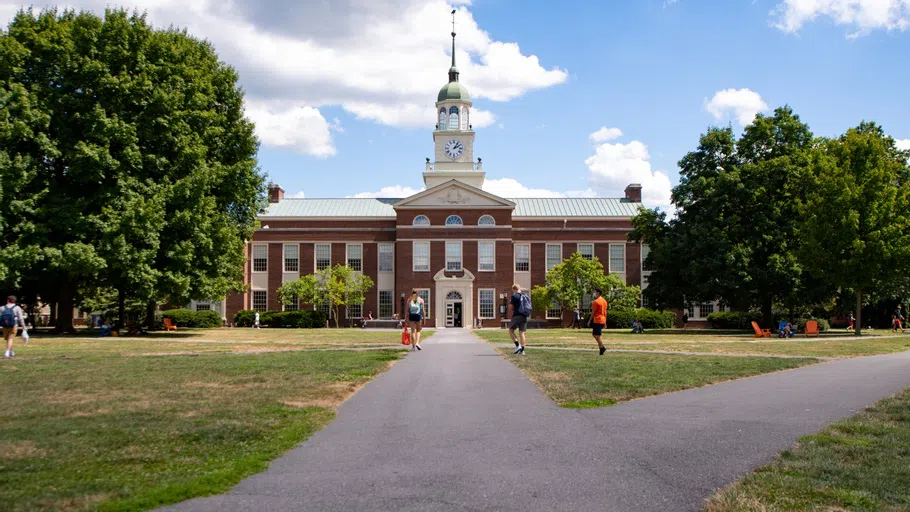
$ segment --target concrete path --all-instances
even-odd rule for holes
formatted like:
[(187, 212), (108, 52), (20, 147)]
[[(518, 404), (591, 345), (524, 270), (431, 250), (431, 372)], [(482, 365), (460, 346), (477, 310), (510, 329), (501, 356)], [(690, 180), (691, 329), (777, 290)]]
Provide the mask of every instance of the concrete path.
[(423, 351), (411, 354), (358, 393), (341, 408), (335, 421), (304, 443), (273, 462), (268, 470), (245, 480), (227, 494), (184, 502), (167, 510), (184, 511), (409, 510), (418, 511), (448, 510), (683, 511), (700, 509), (712, 492), (769, 460), (796, 440), (910, 385), (910, 352), (828, 362), (808, 367), (589, 410), (563, 410), (543, 395), (517, 368), (467, 332), (442, 329), (426, 342)]

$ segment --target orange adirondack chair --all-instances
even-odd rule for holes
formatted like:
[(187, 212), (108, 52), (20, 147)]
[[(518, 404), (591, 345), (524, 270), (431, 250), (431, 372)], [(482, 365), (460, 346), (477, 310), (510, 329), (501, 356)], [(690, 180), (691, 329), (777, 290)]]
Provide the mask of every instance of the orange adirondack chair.
[(819, 335), (818, 322), (814, 320), (808, 320), (805, 325), (805, 336), (809, 338), (809, 335), (815, 335), (817, 338)]
[(757, 338), (767, 337), (771, 337), (770, 329), (761, 329), (755, 320), (751, 322), (754, 332), (755, 332), (754, 337)]
[(163, 323), (166, 329), (166, 331), (172, 331), (170, 330), (176, 331), (177, 329), (176, 325), (172, 323), (171, 319), (169, 318), (163, 318)]

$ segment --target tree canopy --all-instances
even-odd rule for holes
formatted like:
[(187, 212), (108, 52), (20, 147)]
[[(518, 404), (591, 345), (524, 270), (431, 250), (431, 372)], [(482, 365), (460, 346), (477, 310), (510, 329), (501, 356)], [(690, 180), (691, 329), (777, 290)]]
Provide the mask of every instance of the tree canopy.
[(294, 281), (284, 283), (278, 290), (279, 301), (286, 305), (299, 301), (308, 304), (328, 304), (333, 312), (336, 327), (340, 327), (339, 318), (339, 307), (363, 304), (367, 292), (374, 287), (374, 283), (371, 278), (344, 265), (336, 265), (321, 270), (314, 274), (307, 274)]
[(622, 310), (638, 308), (641, 295), (640, 286), (628, 286), (618, 275), (605, 273), (603, 266), (596, 257), (589, 260), (577, 252), (552, 268), (546, 275), (545, 286), (532, 289), (532, 303), (537, 311), (545, 311), (548, 305), (555, 304), (566, 310), (581, 306), (584, 299), (596, 288), (603, 290), (604, 296), (609, 302), (612, 309)]
[(154, 30), (142, 15), (109, 9), (103, 18), (87, 12), (49, 10), (36, 15), (29, 11), (20, 11), (0, 37), (0, 225), (5, 240), (0, 250), (0, 283), (11, 289), (25, 289), (59, 302), (59, 329), (70, 329), (74, 300), (103, 288), (118, 290), (121, 306), (127, 297), (144, 301), (166, 300), (180, 305), (192, 299), (213, 299), (241, 286), (245, 245), (265, 204), (265, 185), (255, 160), (258, 144), (252, 125), (243, 115), (243, 96), (234, 70), (220, 62), (212, 46), (179, 30)]

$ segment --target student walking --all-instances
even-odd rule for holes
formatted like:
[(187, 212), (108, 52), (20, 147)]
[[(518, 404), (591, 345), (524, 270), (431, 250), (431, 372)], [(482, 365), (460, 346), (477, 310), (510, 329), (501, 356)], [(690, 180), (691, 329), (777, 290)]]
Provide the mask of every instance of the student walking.
[(593, 292), (595, 299), (592, 304), (592, 316), (591, 320), (592, 334), (599, 347), (599, 352), (602, 357), (606, 350), (602, 340), (602, 330), (606, 327), (608, 302), (602, 297), (602, 290), (595, 288)]
[[(513, 354), (525, 355), (526, 333), (528, 318), (531, 313), (531, 301), (529, 296), (521, 291), (521, 287), (515, 283), (512, 288), (513, 294), (510, 301), (512, 309), (512, 315), (509, 327), (509, 334), (514, 343), (516, 348)], [(514, 334), (517, 328), (519, 335)]]
[(17, 333), (17, 329), (20, 325), (24, 333), (26, 327), (24, 321), (23, 311), (16, 303), (16, 297), (11, 295), (7, 297), (7, 303), (0, 311), (0, 327), (2, 327), (2, 334), (6, 342), (5, 358), (10, 358), (15, 356), (13, 349), (13, 341)]
[(253, 328), (259, 329), (260, 327), (260, 314), (257, 310), (254, 315), (254, 317)]
[(852, 331), (855, 330), (855, 318), (853, 312), (851, 311), (849, 315), (849, 319), (848, 320), (849, 324), (847, 328), (848, 331)]
[(893, 313), (892, 332), (896, 332), (899, 328), (903, 334), (905, 331), (902, 323), (905, 319), (903, 315), (902, 306), (903, 305), (899, 304)]
[(580, 323), (580, 313), (577, 307), (575, 307), (573, 313), (573, 322), (571, 328), (574, 329), (579, 329), (581, 328)]
[(423, 350), (420, 346), (420, 334), (422, 326), (425, 305), (423, 299), (419, 297), (417, 289), (413, 289), (411, 293), (411, 297), (408, 304), (408, 323), (410, 327), (411, 351), (418, 350)]

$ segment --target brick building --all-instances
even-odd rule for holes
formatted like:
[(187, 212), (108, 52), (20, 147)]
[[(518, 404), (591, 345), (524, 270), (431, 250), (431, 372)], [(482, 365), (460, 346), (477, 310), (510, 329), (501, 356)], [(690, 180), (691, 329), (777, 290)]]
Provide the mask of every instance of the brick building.
[[(269, 209), (260, 217), (261, 226), (247, 246), (248, 258), (244, 275), (249, 291), (229, 296), (213, 309), (222, 309), (230, 319), (240, 309), (282, 310), (328, 306), (305, 304), (281, 306), (276, 291), (281, 284), (334, 264), (346, 264), (370, 276), (375, 284), (362, 306), (341, 309), (346, 319), (357, 320), (371, 312), (374, 318), (391, 318), (403, 310), (405, 298), (416, 287), (428, 306), (427, 325), (467, 328), (479, 321), (486, 327), (499, 327), (503, 318), (503, 307), (514, 282), (527, 289), (544, 282), (546, 271), (576, 251), (590, 258), (597, 257), (609, 271), (623, 275), (628, 284), (647, 286), (642, 277), (642, 248), (626, 239), (641, 199), (641, 185), (629, 184), (623, 198), (501, 198), (482, 190), (485, 176), (480, 158), (474, 159), (474, 133), (470, 119), (472, 104), (455, 65), (453, 32), (453, 54), (448, 83), (439, 92), (436, 104), (438, 122), (433, 133), (435, 161), (427, 160), (423, 176), (426, 190), (405, 199), (346, 198), (342, 199), (289, 199), (278, 185), (269, 186)], [(554, 326), (572, 314), (552, 307), (545, 315)], [(214, 306), (205, 302), (192, 307), (207, 308)]]

